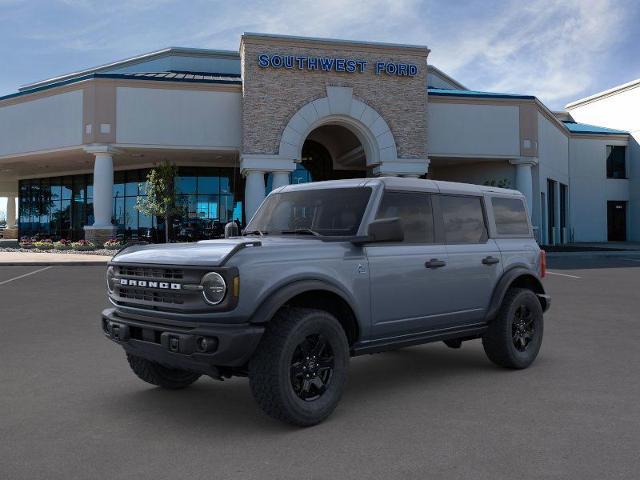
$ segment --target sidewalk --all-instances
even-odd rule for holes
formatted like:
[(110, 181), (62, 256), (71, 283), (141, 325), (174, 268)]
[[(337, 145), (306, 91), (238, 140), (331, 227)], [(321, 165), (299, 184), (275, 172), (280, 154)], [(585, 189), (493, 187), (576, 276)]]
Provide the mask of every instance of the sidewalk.
[(0, 252), (0, 268), (3, 266), (17, 266), (21, 265), (26, 266), (71, 265), (105, 265), (113, 257), (98, 255), (72, 254), (19, 252)]

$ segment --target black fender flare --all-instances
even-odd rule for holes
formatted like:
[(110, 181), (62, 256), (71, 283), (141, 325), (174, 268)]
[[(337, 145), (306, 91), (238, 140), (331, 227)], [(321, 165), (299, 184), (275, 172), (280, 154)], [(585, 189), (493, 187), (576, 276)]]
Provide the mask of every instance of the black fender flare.
[(278, 287), (267, 295), (265, 300), (254, 310), (249, 319), (249, 323), (256, 324), (263, 324), (271, 320), (278, 310), (290, 300), (298, 295), (309, 291), (320, 290), (329, 292), (337, 295), (350, 307), (356, 318), (356, 322), (358, 321), (356, 312), (353, 303), (345, 293), (340, 288), (333, 284), (324, 280), (312, 279), (306, 280), (296, 280), (290, 283)]
[(546, 294), (540, 278), (537, 274), (526, 268), (517, 266), (507, 270), (503, 274), (494, 289), (485, 319), (489, 324), (497, 315), (507, 291), (516, 281), (524, 281), (526, 285), (534, 291), (541, 303), (544, 312), (548, 309), (550, 302), (550, 297)]

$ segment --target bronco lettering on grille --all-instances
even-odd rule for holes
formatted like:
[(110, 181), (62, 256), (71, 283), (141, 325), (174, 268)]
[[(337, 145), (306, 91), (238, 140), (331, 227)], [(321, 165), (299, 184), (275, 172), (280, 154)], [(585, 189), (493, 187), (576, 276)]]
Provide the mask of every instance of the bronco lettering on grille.
[(128, 279), (120, 278), (119, 282), (121, 286), (135, 286), (145, 288), (154, 288), (163, 289), (180, 290), (182, 287), (182, 285), (178, 283), (173, 283), (152, 281), (138, 280), (132, 279)]

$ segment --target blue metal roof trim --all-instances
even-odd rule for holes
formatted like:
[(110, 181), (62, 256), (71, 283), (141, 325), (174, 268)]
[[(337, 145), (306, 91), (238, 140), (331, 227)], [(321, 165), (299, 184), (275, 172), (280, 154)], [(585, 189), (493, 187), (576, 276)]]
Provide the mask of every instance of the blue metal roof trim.
[(582, 134), (594, 134), (617, 135), (627, 135), (630, 133), (622, 130), (618, 130), (587, 124), (567, 121), (563, 121), (564, 125), (568, 128), (571, 133)]
[(507, 93), (485, 92), (481, 91), (449, 89), (431, 88), (431, 87), (427, 89), (429, 95), (442, 96), (472, 97), (489, 98), (503, 98), (535, 100), (536, 97), (531, 95), (511, 94)]
[[(173, 72), (153, 72), (155, 73), (140, 74), (136, 73), (122, 74), (94, 73), (66, 80), (3, 96), (0, 97), (0, 101), (25, 96), (30, 94), (87, 80), (101, 78), (142, 80), (168, 82), (199, 83), (212, 84), (237, 84), (241, 86), (242, 82), (240, 78), (230, 74), (218, 77), (213, 77), (206, 79), (189, 78), (184, 74), (176, 74)], [(157, 77), (161, 74), (174, 74), (170, 77)], [(200, 74), (193, 74), (194, 77)]]

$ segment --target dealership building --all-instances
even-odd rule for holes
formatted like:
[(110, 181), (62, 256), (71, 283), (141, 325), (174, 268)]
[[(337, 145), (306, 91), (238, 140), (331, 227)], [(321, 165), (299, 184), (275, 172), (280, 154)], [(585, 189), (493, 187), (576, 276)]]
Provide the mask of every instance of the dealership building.
[(231, 219), (246, 223), (270, 189), (286, 184), (332, 179), (381, 176), (416, 177), (501, 186), (520, 190), (525, 195), (540, 244), (640, 240), (640, 114), (640, 81), (569, 104), (564, 112), (552, 112), (534, 96), (470, 90), (428, 62), (428, 47), (247, 33), (241, 37), (239, 51), (170, 48), (23, 86), (18, 92), (0, 98), (0, 197), (8, 197), (6, 237), (39, 235), (60, 238), (103, 240), (118, 235), (136, 239), (162, 228), (161, 220), (145, 216), (134, 208), (149, 169), (165, 159), (179, 166), (175, 184), (184, 213), (180, 221), (197, 223), (218, 232)]

